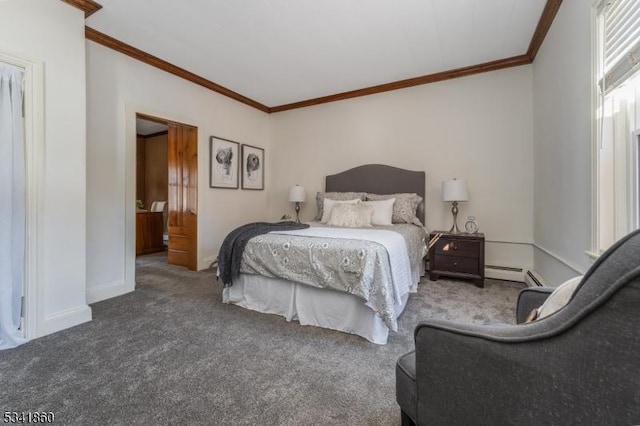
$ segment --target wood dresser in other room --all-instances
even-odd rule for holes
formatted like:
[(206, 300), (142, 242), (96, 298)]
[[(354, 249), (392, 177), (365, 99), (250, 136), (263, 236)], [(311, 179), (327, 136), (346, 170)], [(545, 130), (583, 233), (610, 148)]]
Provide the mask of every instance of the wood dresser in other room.
[(160, 252), (164, 250), (163, 243), (163, 231), (164, 225), (162, 212), (153, 212), (142, 210), (136, 212), (136, 256), (151, 253)]

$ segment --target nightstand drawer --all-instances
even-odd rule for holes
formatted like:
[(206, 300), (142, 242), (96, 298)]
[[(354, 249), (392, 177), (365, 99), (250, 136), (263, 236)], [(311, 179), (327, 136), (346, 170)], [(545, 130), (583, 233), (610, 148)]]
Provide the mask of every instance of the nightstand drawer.
[(430, 234), (430, 241), (434, 241), (435, 238), (440, 238), (431, 245), (429, 252), (429, 276), (430, 280), (435, 281), (441, 276), (457, 278), (463, 278), (472, 279), (476, 286), (480, 287), (484, 287), (484, 245), (485, 241), (483, 233), (469, 234), (454, 234), (442, 231), (435, 231)]
[(433, 266), (434, 270), (438, 270), (479, 275), (479, 261), (477, 258), (454, 256), (445, 256), (436, 254), (434, 257), (434, 262)]
[(442, 238), (435, 244), (435, 255), (458, 256), (478, 257), (480, 241), (474, 241)]

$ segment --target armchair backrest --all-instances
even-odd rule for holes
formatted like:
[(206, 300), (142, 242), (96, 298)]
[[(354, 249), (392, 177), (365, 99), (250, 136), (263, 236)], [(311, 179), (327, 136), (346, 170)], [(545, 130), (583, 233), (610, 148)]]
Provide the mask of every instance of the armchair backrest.
[(572, 420), (579, 424), (636, 424), (640, 419), (640, 229), (624, 237), (599, 257), (586, 274), (566, 306), (548, 317), (534, 322), (530, 328), (527, 324), (516, 327), (536, 329), (541, 339), (533, 339), (528, 347), (542, 364), (538, 373), (543, 379), (532, 387), (532, 394), (544, 396), (540, 402), (548, 408), (547, 412), (539, 411), (540, 424), (550, 424)]
[(640, 229), (626, 236), (599, 257), (585, 275), (568, 304), (556, 314), (566, 322), (567, 330), (556, 339), (551, 339), (548, 344), (560, 347), (552, 352), (558, 365), (554, 366), (556, 377), (560, 377), (559, 384), (564, 390), (555, 396), (556, 400), (563, 398), (565, 404), (572, 405), (583, 422), (614, 421), (621, 424), (636, 424), (640, 418)]
[(576, 321), (596, 310), (604, 304), (614, 295), (621, 291), (625, 292), (623, 296), (638, 303), (632, 311), (626, 312), (618, 312), (619, 315), (640, 316), (640, 230), (636, 230), (621, 239), (600, 256), (587, 272), (573, 294), (566, 308), (557, 313), (572, 318)]
[(417, 418), (419, 424), (442, 424), (445, 418), (449, 424), (597, 424), (640, 424), (640, 229), (624, 237), (601, 256), (587, 272), (567, 305), (550, 316), (527, 324), (513, 325), (478, 325), (456, 324), (434, 320), (422, 323), (416, 329)]

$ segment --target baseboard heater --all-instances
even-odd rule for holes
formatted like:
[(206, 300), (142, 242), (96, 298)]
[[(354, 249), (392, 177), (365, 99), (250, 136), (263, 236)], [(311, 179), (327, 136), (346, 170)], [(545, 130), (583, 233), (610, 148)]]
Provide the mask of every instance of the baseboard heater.
[[(513, 267), (509, 267), (492, 265), (485, 265), (485, 269), (490, 269), (506, 271), (513, 272), (521, 273), (524, 272), (522, 268)], [(428, 260), (425, 260), (425, 272), (429, 272), (429, 264)], [(542, 283), (538, 285), (542, 286)]]
[(522, 273), (523, 271), (523, 269), (521, 268), (509, 267), (490, 265), (485, 265), (486, 270), (487, 269), (504, 270), (504, 271), (517, 272)]
[(540, 282), (536, 276), (530, 271), (527, 271), (526, 276), (526, 277), (530, 279), (530, 281), (534, 283), (536, 286), (543, 287), (544, 285), (544, 284)]

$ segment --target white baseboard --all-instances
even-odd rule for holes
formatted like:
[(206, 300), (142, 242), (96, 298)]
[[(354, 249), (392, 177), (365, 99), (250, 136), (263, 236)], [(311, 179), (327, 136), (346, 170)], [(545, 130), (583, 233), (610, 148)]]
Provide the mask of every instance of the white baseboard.
[(42, 326), (40, 335), (37, 337), (40, 337), (78, 325), (92, 320), (91, 308), (86, 305), (82, 305), (82, 306), (64, 311), (45, 317)]
[(123, 281), (114, 281), (114, 282), (102, 284), (97, 286), (88, 288), (86, 295), (87, 303), (90, 304), (125, 294), (134, 291), (134, 286), (127, 285), (127, 283)]

